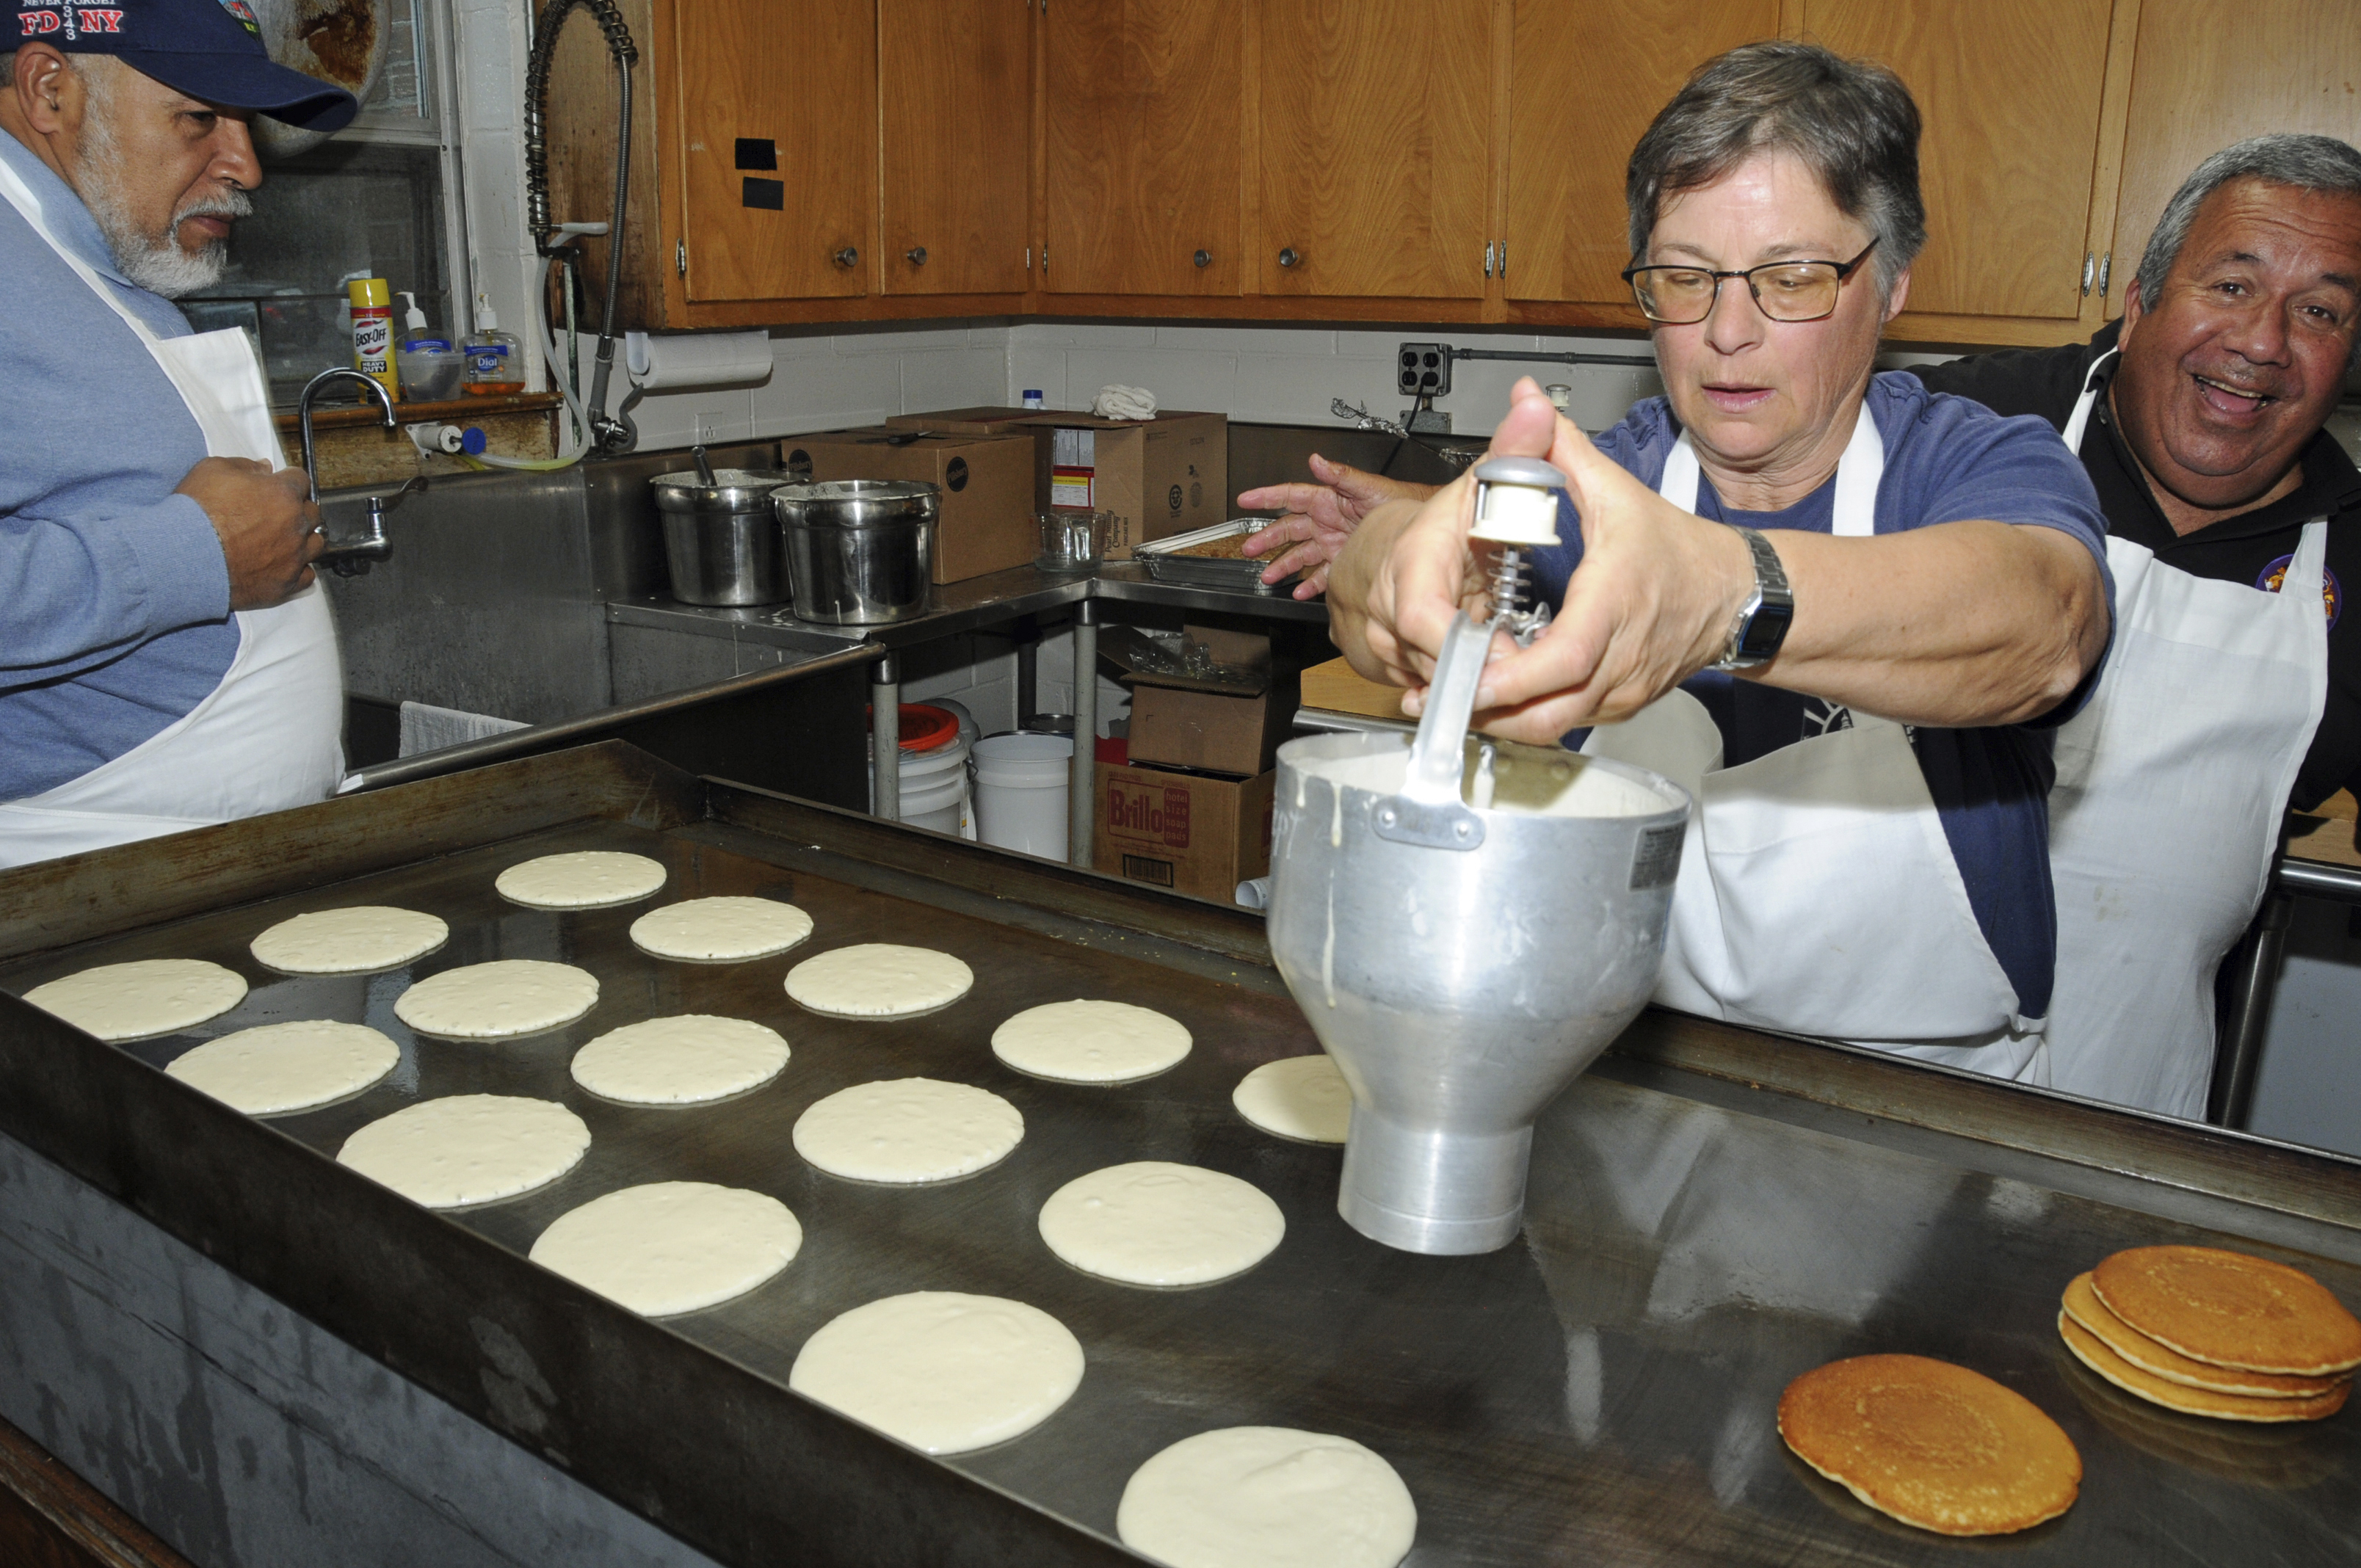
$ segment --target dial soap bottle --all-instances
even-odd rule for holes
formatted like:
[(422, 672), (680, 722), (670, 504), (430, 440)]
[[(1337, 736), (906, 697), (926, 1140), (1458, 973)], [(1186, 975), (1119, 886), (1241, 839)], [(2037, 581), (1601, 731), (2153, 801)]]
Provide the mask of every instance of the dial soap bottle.
[(500, 330), (496, 314), (486, 297), (479, 294), (477, 315), (478, 330), (465, 340), (466, 369), (463, 390), (468, 395), (493, 396), (521, 393), (525, 388), (522, 343), (516, 336)]

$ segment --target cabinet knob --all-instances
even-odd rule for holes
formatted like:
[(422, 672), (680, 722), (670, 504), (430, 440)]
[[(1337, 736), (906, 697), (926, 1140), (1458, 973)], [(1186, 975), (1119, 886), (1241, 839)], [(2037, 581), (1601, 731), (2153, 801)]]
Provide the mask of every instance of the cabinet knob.
[(1193, 253), (1192, 263), (1197, 269), (1203, 269), (1209, 266), (1213, 258), (1210, 250), (1200, 248)]
[(905, 252), (906, 259), (915, 266), (924, 266), (928, 259), (928, 250), (923, 247), (916, 247)]
[(1302, 258), (1301, 254), (1292, 247), (1281, 248), (1278, 258), (1279, 265), (1286, 269), (1292, 269), (1298, 266)]
[(847, 246), (834, 252), (832, 258), (838, 267), (849, 269), (856, 266), (859, 260), (859, 253), (856, 247)]

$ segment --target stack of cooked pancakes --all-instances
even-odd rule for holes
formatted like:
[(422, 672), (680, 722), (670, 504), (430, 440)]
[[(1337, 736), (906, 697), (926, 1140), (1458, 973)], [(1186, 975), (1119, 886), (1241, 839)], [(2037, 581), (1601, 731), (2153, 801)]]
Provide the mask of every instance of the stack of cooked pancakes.
[(2058, 1325), (2069, 1349), (2093, 1372), (2129, 1393), (2174, 1410), (2233, 1420), (2282, 1422), (2322, 1419), (2343, 1408), (2361, 1357), (2361, 1323), (2326, 1288), (2300, 1269), (2237, 1253), (2193, 1246), (2155, 1246), (2119, 1251), (2069, 1284)]

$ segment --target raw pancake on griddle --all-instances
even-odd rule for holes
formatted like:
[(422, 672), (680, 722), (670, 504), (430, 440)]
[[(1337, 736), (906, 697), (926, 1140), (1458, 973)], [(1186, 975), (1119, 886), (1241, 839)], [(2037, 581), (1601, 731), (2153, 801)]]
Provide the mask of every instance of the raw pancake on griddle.
[(1016, 1071), (1053, 1080), (1101, 1084), (1132, 1082), (1164, 1072), (1186, 1058), (1193, 1043), (1187, 1028), (1161, 1013), (1122, 1002), (1080, 999), (1036, 1006), (1016, 1014), (999, 1025), (990, 1042), (995, 1057)]
[(652, 910), (634, 920), (628, 932), (634, 945), (653, 956), (685, 961), (722, 963), (750, 960), (786, 951), (807, 938), (814, 927), (810, 916), (797, 906), (774, 899), (746, 896), (712, 896), (684, 901)]
[(367, 1025), (327, 1020), (299, 1020), (243, 1029), (195, 1047), (167, 1065), (166, 1072), (248, 1115), (265, 1116), (308, 1109), (355, 1094), (385, 1078), (400, 1062), (400, 1049), (392, 1039)]
[(230, 1011), (245, 998), (248, 987), (244, 978), (220, 965), (196, 959), (148, 959), (100, 966), (33, 987), (21, 999), (105, 1041), (122, 1042), (173, 1034)]
[(612, 851), (578, 851), (538, 857), (506, 868), (495, 880), (496, 892), (513, 902), (533, 907), (558, 909), (597, 908), (630, 903), (651, 895), (662, 888), (668, 874), (661, 862), (642, 855)]
[(2224, 1249), (2176, 1245), (2127, 1249), (2103, 1259), (2092, 1272), (2092, 1288), (2100, 1301), (2127, 1326), (2190, 1358), (2227, 1367), (2293, 1376), (2336, 1376), (2361, 1367), (2361, 1322), (2311, 1275), (2286, 1265)]
[(1340, 1145), (1347, 1141), (1352, 1103), (1349, 1089), (1332, 1058), (1322, 1052), (1262, 1064), (1243, 1078), (1233, 1091), (1233, 1105), (1249, 1124), (1273, 1135), (1308, 1143)]
[(791, 999), (812, 1012), (839, 1018), (874, 1018), (908, 1016), (934, 1011), (964, 997), (974, 982), (972, 969), (957, 958), (933, 949), (878, 943), (855, 945), (818, 954), (796, 965), (786, 975), (784, 987)]
[(795, 1122), (790, 1137), (796, 1153), (816, 1168), (843, 1179), (889, 1184), (916, 1184), (945, 1180), (978, 1172), (1004, 1159), (1024, 1136), (1024, 1120), (1017, 1109), (1000, 1096), (977, 1087), (922, 1078), (910, 1078), (854, 1085), (816, 1101)]
[(278, 971), (295, 974), (330, 974), (375, 972), (397, 968), (440, 948), (448, 938), (448, 925), (436, 916), (392, 906), (362, 905), (312, 912), (276, 923), (254, 938), (249, 949), (257, 960)]
[(790, 1369), (788, 1387), (933, 1455), (962, 1453), (1016, 1438), (1044, 1421), (1071, 1398), (1084, 1373), (1084, 1353), (1073, 1334), (1050, 1315), (1021, 1301), (955, 1292), (922, 1291), (885, 1298), (850, 1310), (830, 1321), (807, 1340)]
[(634, 1186), (605, 1194), (566, 1212), (544, 1230), (530, 1250), (529, 1258), (644, 1316), (665, 1316), (703, 1309), (743, 1295), (782, 1271), (800, 1249), (803, 1233), (799, 1223), (785, 1205), (768, 1194), (699, 1181), (664, 1181)]
[(1418, 1513), (1409, 1490), (1384, 1457), (1345, 1437), (1273, 1427), (1235, 1427), (1202, 1432), (1170, 1445), (1148, 1460), (1127, 1481), (1117, 1508), (1117, 1531), (1126, 1546), (1174, 1568), (1228, 1568), (1246, 1564), (1284, 1564), (1288, 1568), (1395, 1568), (1414, 1544)]
[(501, 1039), (545, 1032), (584, 1016), (597, 1004), (599, 982), (588, 971), (572, 965), (533, 959), (500, 959), (444, 970), (411, 985), (394, 1003), (395, 1015), (418, 1034), (465, 1040)]
[(1209, 1283), (1244, 1273), (1277, 1249), (1285, 1234), (1284, 1217), (1275, 1201), (1249, 1182), (1202, 1168), (1163, 1161), (1138, 1161), (1102, 1168), (1068, 1181), (1043, 1204), (1037, 1224), (1045, 1243), (1060, 1260), (1087, 1274), (1128, 1284), (1168, 1288)]
[(591, 1140), (588, 1128), (573, 1112), (554, 1102), (510, 1096), (471, 1093), (420, 1102), (361, 1127), (346, 1139), (337, 1160), (427, 1208), (453, 1208), (490, 1201), (530, 1191), (554, 1181), (579, 1163)]
[(707, 1014), (682, 1014), (644, 1020), (612, 1030), (589, 1042), (574, 1057), (569, 1069), (576, 1081), (594, 1094), (625, 1103), (654, 1105), (696, 1103), (724, 1098), (759, 1087), (775, 1078), (791, 1058), (788, 1044), (774, 1029), (749, 1020)]

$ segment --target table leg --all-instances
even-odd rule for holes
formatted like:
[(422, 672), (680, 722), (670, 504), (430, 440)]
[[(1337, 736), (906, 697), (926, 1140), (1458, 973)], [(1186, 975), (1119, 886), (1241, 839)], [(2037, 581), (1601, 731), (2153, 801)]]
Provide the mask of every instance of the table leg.
[(1070, 784), (1070, 832), (1069, 864), (1081, 869), (1092, 869), (1095, 801), (1094, 743), (1095, 735), (1097, 630), (1094, 602), (1085, 598), (1077, 604), (1073, 631), (1073, 696), (1074, 741)]
[(871, 693), (873, 710), (873, 762), (872, 815), (891, 821), (899, 821), (899, 687), (897, 657), (890, 652), (872, 664)]

